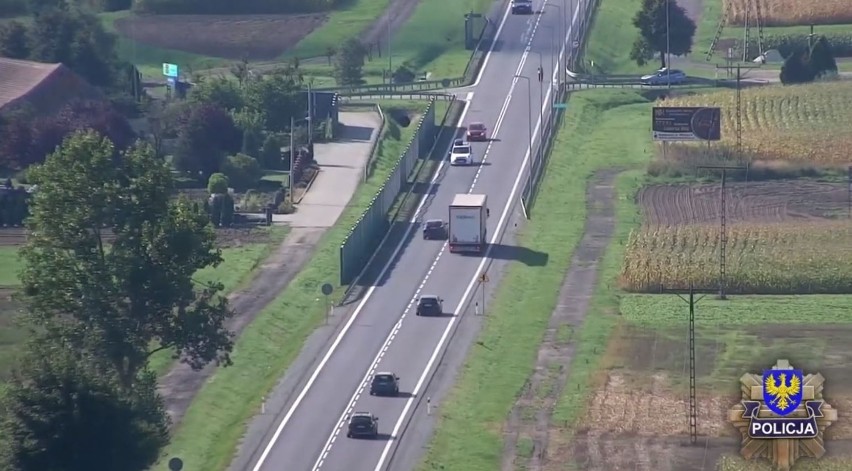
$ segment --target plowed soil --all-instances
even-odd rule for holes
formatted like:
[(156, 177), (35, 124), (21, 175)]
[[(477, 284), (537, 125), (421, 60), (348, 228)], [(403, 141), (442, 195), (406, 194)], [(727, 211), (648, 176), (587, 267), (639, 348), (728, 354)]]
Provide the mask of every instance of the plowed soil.
[[(744, 182), (728, 183), (726, 190), (726, 216), (729, 223), (742, 222), (765, 223), (834, 218), (846, 215), (848, 210), (848, 190), (845, 185), (811, 181), (797, 180), (798, 181)], [(658, 185), (646, 187), (639, 192), (637, 199), (642, 210), (645, 225), (672, 225), (718, 223), (721, 212), (721, 190), (719, 184), (696, 185)]]
[(231, 16), (209, 15), (140, 15), (117, 20), (114, 25), (121, 35), (144, 44), (165, 49), (179, 50), (207, 56), (238, 60), (245, 58), (252, 61), (273, 59), (279, 56), (326, 21), (326, 15), (238, 15)]

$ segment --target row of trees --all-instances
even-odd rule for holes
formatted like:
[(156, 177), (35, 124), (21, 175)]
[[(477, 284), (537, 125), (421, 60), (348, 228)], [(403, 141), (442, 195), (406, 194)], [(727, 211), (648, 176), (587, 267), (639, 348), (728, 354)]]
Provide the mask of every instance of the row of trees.
[[(110, 140), (92, 131), (75, 132), (42, 164), (29, 169), (29, 178), (39, 188), (32, 198), (27, 225), (31, 235), (22, 250), (22, 323), (31, 334), (21, 360), (0, 400), (0, 469), (12, 471), (105, 469), (129, 471), (144, 470), (154, 463), (167, 442), (169, 421), (156, 388), (156, 378), (149, 368), (149, 357), (159, 351), (168, 350), (197, 370), (211, 362), (228, 366), (233, 339), (224, 322), (233, 315), (218, 283), (199, 284), (191, 278), (197, 270), (222, 262), (208, 215), (194, 203), (171, 199), (174, 183), (170, 169), (148, 144), (137, 143), (120, 153)], [(106, 233), (113, 232), (108, 244)]]

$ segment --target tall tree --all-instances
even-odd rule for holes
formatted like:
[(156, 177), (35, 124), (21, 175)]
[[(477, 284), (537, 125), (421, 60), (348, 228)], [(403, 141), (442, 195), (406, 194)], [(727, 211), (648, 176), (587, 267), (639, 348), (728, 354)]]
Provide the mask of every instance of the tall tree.
[(16, 21), (12, 21), (4, 25), (0, 25), (0, 56), (15, 59), (27, 59), (30, 54), (29, 33), (26, 27), (23, 23)]
[(680, 56), (690, 53), (696, 28), (694, 21), (688, 17), (685, 10), (677, 4), (676, 0), (643, 0), (641, 9), (637, 13), (633, 21), (634, 26), (639, 29), (639, 35), (634, 43), (629, 57), (640, 65), (644, 65), (653, 58), (655, 53), (659, 54), (662, 67), (666, 67), (666, 54), (667, 50), (672, 54)]
[(21, 277), (28, 319), (43, 331), (97, 353), (112, 366), (124, 387), (131, 386), (154, 352), (170, 348), (195, 369), (213, 361), (228, 366), (232, 339), (224, 324), (231, 314), (219, 284), (196, 285), (192, 278), (196, 270), (222, 262), (207, 215), (185, 200), (171, 201), (173, 182), (169, 167), (147, 145), (139, 145), (116, 157), (112, 143), (93, 132), (72, 134), (42, 165), (31, 168), (27, 177), (40, 188), (32, 199), (28, 227), (32, 232), (21, 252), (25, 267)]
[(296, 69), (291, 67), (277, 72), (261, 79), (249, 82), (246, 88), (246, 107), (260, 113), (269, 130), (280, 131), (289, 127), (291, 118), (302, 119), (306, 113), (306, 102), (299, 90), (299, 84)]
[(838, 70), (837, 64), (830, 46), (825, 36), (820, 36), (810, 49), (809, 63), (816, 77), (822, 77), (828, 75), (836, 74)]
[(337, 53), (334, 68), (334, 73), (336, 81), (339, 85), (347, 86), (363, 84), (363, 72), (364, 60), (367, 51), (363, 44), (356, 38), (352, 38), (343, 43)]
[(131, 388), (124, 388), (116, 379), (114, 373), (103, 367), (96, 356), (50, 339), (39, 339), (32, 342), (0, 401), (0, 468), (10, 471), (103, 471), (112, 470), (143, 471), (155, 463), (161, 450), (168, 442), (168, 418), (156, 389), (156, 379), (152, 373), (144, 372)]
[(188, 111), (188, 115), (183, 121), (178, 132), (178, 138), (174, 161), (176, 168), (181, 171), (198, 177), (200, 181), (205, 182), (212, 173), (218, 172), (227, 154), (236, 152), (240, 149), (242, 142), (242, 136), (229, 113), (217, 105), (208, 103), (192, 106)]

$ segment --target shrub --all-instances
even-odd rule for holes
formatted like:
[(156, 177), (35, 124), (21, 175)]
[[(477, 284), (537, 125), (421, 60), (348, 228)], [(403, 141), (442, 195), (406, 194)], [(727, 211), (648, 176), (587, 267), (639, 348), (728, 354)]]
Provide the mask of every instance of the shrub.
[(227, 177), (230, 184), (237, 190), (243, 190), (255, 186), (262, 176), (262, 170), (257, 160), (250, 156), (243, 154), (239, 154), (228, 157), (223, 165), (223, 172)]
[[(807, 49), (809, 44), (807, 34), (804, 33), (800, 34), (766, 34), (763, 45), (765, 50), (777, 49), (781, 55), (785, 58), (797, 50)], [(847, 57), (852, 56), (852, 33), (844, 33), (832, 32), (824, 35), (831, 49), (832, 54), (836, 57)], [(757, 42), (753, 40), (750, 50), (757, 51)]]
[(222, 173), (213, 173), (210, 177), (208, 181), (208, 191), (211, 195), (222, 194), (228, 194), (229, 182), (228, 177)]
[(278, 214), (291, 214), (295, 212), (295, 206), (291, 203), (288, 201), (283, 201), (278, 205), (277, 210)]
[(233, 221), (234, 209), (234, 200), (229, 194), (212, 194), (208, 200), (209, 213), (212, 224), (216, 227), (227, 227), (231, 225)]
[(262, 194), (258, 194), (251, 190), (249, 190), (243, 197), (240, 204), (240, 210), (244, 212), (249, 212), (253, 213), (262, 212), (268, 203), (267, 198)]

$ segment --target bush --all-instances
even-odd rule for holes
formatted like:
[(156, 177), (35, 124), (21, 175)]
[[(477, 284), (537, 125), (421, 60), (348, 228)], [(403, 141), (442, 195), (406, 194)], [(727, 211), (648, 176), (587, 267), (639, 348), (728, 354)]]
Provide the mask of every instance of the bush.
[(250, 189), (243, 197), (240, 204), (240, 211), (255, 213), (264, 211), (265, 208), (268, 203), (267, 198), (262, 194), (256, 193)]
[(209, 213), (212, 224), (216, 227), (227, 227), (232, 224), (234, 215), (234, 200), (229, 194), (212, 194), (208, 200), (206, 205), (209, 209), (210, 213)]
[(229, 186), (229, 181), (227, 176), (221, 173), (215, 173), (210, 176), (208, 183), (208, 191), (211, 195), (222, 194), (227, 194)]
[(28, 13), (28, 5), (26, 0), (0, 0), (0, 17), (14, 17), (23, 15)]
[(243, 0), (239, 1), (227, 0), (137, 0), (136, 9), (145, 13), (162, 14), (271, 14), (304, 13), (328, 11), (341, 4), (346, 0)]
[(228, 157), (223, 165), (223, 172), (227, 177), (228, 181), (236, 190), (241, 191), (255, 186), (262, 176), (262, 170), (257, 160), (250, 156), (243, 154), (239, 154)]

